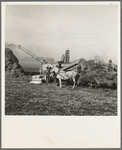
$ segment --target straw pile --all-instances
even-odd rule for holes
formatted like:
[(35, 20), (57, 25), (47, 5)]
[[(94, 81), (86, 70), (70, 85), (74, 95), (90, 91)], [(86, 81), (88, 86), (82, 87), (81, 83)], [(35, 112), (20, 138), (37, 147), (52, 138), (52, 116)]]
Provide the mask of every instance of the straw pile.
[(19, 61), (12, 51), (13, 50), (8, 49), (10, 48), (5, 48), (5, 68), (6, 74), (11, 75), (17, 77), (22, 76), (20, 75), (24, 75), (24, 72), (20, 64), (19, 65)]
[(109, 88), (116, 89), (117, 87), (117, 67), (114, 67), (112, 71), (110, 73), (108, 70), (108, 64), (105, 64), (100, 62), (90, 61), (86, 61), (86, 68), (85, 70), (81, 72), (80, 76), (77, 81), (77, 85), (79, 85), (95, 87)]

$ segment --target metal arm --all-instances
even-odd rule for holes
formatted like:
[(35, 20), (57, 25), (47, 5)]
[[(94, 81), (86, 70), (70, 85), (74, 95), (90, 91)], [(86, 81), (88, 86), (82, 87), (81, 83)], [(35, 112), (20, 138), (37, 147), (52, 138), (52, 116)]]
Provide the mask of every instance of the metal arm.
[(32, 53), (25, 49), (26, 48), (21, 47), (21, 45), (15, 45), (14, 43), (15, 46), (22, 50), (29, 55), (38, 61), (42, 63), (40, 64), (43, 64), (43, 61), (41, 60), (36, 56)]

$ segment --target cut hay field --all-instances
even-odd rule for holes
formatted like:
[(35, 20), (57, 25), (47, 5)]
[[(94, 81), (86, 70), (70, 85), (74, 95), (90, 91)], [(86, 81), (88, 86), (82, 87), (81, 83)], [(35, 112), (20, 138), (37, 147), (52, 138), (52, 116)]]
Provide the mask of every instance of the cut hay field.
[(104, 89), (100, 88), (96, 89), (83, 87), (76, 87), (74, 90), (71, 85), (65, 87), (61, 89), (54, 83), (47, 84), (45, 83), (37, 85), (31, 84), (27, 81), (31, 79), (31, 76), (24, 76), (21, 78), (17, 78), (11, 77), (6, 75), (5, 84), (5, 115), (60, 115), (65, 116), (69, 115), (80, 116), (113, 116), (117, 115), (117, 90), (108, 89)]

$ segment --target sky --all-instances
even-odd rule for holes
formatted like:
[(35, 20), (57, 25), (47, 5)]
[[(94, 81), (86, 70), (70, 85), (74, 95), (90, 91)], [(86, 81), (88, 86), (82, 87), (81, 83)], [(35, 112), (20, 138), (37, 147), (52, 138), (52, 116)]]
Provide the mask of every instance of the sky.
[(18, 44), (27, 49), (31, 52), (38, 56), (48, 57), (52, 57), (56, 60), (60, 60), (62, 53), (63, 55), (68, 48), (70, 51), (70, 60), (73, 60), (82, 58), (89, 59), (93, 59), (97, 55), (102, 57), (105, 62), (111, 58), (115, 64), (117, 61), (117, 46), (118, 34), (117, 36), (118, 30), (118, 19), (117, 17), (118, 5), (26, 5), (5, 5), (5, 43), (11, 43)]

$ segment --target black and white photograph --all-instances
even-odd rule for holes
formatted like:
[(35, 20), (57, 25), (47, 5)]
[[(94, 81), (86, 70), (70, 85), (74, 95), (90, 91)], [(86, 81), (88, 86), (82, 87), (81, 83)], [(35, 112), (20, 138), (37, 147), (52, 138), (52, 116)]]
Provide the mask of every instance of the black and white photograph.
[[(2, 64), (3, 92), (6, 94), (3, 94), (4, 100), (2, 100), (2, 115), (6, 118), (11, 118), (32, 117), (37, 119), (37, 117), (52, 118), (58, 117), (59, 119), (63, 117), (66, 121), (66, 117), (72, 120), (79, 119), (81, 120), (87, 118), (97, 117), (105, 119), (112, 117), (120, 120), (120, 48), (120, 2), (107, 2), (4, 2), (2, 6), (2, 59), (3, 63)], [(117, 124), (117, 130), (114, 137), (112, 135), (112, 143), (116, 142), (115, 147), (110, 144), (111, 138), (105, 146), (102, 142), (99, 146), (95, 146), (95, 142), (91, 142), (91, 145), (79, 146), (84, 140), (81, 142), (79, 137), (75, 138), (66, 142), (59, 142), (60, 147), (69, 148), (71, 143), (71, 147), (84, 148), (112, 148), (119, 147), (119, 135), (118, 131), (120, 126)], [(58, 146), (51, 140), (47, 136), (42, 139), (49, 144), (44, 143), (44, 148), (58, 148)], [(15, 148), (27, 148), (26, 144), (21, 142), (17, 145), (24, 145)], [(30, 148), (41, 148), (41, 146), (34, 147), (30, 146)], [(60, 128), (64, 127), (62, 122)], [(13, 144), (8, 142), (8, 146)], [(91, 134), (88, 138), (92, 139)], [(51, 126), (51, 122), (47, 125)], [(93, 137), (96, 136), (93, 132)], [(87, 139), (86, 134), (84, 139)], [(66, 122), (64, 124), (66, 127)]]

